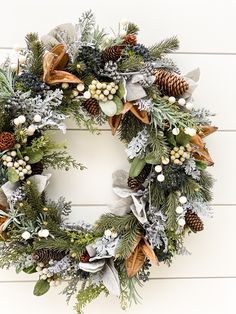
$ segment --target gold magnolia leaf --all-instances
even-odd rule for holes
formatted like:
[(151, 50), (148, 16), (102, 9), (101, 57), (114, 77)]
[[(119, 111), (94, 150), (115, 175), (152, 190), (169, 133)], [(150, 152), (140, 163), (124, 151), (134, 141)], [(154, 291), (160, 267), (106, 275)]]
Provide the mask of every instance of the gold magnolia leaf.
[(157, 257), (154, 252), (152, 248), (146, 239), (143, 238), (142, 245), (142, 250), (146, 257), (152, 262), (157, 265), (159, 265), (159, 262)]
[(130, 278), (137, 274), (142, 267), (145, 261), (145, 257), (146, 258), (142, 248), (142, 244), (139, 243), (136, 247), (131, 255), (125, 260), (125, 264), (127, 272), (128, 277)]
[(202, 126), (200, 131), (199, 134), (202, 138), (208, 136), (213, 133), (217, 131), (218, 129), (218, 127), (206, 125), (204, 126)]

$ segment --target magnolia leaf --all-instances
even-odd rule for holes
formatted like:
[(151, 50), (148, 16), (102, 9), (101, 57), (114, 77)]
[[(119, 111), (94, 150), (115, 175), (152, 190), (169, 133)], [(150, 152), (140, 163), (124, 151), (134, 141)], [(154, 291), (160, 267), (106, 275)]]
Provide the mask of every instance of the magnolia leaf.
[(142, 244), (139, 243), (136, 247), (131, 255), (125, 260), (125, 264), (127, 272), (128, 277), (130, 278), (137, 274), (142, 267), (145, 261), (145, 255), (142, 249)]
[(171, 131), (167, 132), (166, 131), (166, 135), (165, 133), (168, 142), (173, 146), (176, 146), (177, 145), (175, 137)]
[(12, 183), (17, 183), (15, 182), (19, 181), (19, 176), (14, 168), (10, 167), (7, 172), (8, 172), (8, 180)]
[(146, 163), (147, 162), (143, 159), (141, 159), (137, 157), (135, 157), (132, 162), (131, 165), (129, 173), (130, 178), (131, 177), (136, 177), (140, 174), (144, 167)]
[(116, 115), (119, 115), (122, 111), (124, 107), (123, 103), (119, 97), (115, 95), (113, 98), (113, 100), (115, 103), (117, 107), (117, 110)]
[(36, 265), (30, 265), (32, 266), (23, 269), (24, 272), (28, 274), (32, 274), (36, 272), (37, 272), (36, 269)]
[(196, 160), (196, 162), (195, 160), (197, 168), (201, 170), (205, 170), (207, 167), (207, 166), (204, 162)]
[(120, 294), (120, 283), (118, 273), (115, 267), (114, 266), (114, 262), (111, 260), (109, 260), (106, 264), (102, 275), (102, 279), (104, 286), (108, 289), (109, 293), (114, 294), (112, 295), (119, 296)]
[(29, 159), (28, 163), (30, 164), (34, 164), (38, 162), (43, 158), (43, 154), (40, 150), (34, 151), (29, 147), (26, 147), (25, 151), (27, 155), (29, 158)]
[(104, 114), (110, 117), (114, 116), (117, 112), (117, 106), (115, 102), (111, 100), (104, 102), (103, 101), (99, 101), (99, 105)]
[(118, 87), (118, 91), (117, 89), (116, 95), (121, 99), (124, 97), (125, 93), (125, 88), (123, 83), (121, 82), (119, 82)]
[(48, 292), (48, 291), (50, 287), (50, 285), (48, 281), (47, 280), (43, 280), (41, 279), (37, 281), (33, 292), (35, 296), (41, 296)]
[(182, 130), (176, 137), (176, 143), (181, 146), (185, 146), (190, 142), (191, 138), (191, 136), (187, 134), (185, 134)]
[(142, 240), (143, 244), (142, 242), (142, 248), (143, 252), (148, 259), (157, 265), (159, 265), (159, 262), (157, 257), (154, 252), (152, 248), (146, 239), (143, 238)]
[(159, 164), (160, 162), (160, 156), (157, 156), (155, 151), (148, 153), (145, 158), (145, 162), (149, 164)]

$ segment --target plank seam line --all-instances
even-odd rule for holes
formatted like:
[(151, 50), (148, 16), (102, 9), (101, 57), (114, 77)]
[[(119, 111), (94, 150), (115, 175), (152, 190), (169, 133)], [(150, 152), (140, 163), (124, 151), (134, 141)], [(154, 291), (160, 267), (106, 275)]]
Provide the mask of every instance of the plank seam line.
[[(91, 204), (87, 203), (83, 204), (84, 203), (78, 204), (75, 203), (74, 205), (72, 202), (71, 206), (80, 207), (90, 207), (88, 206), (94, 207), (92, 206), (97, 207), (106, 207), (110, 204)], [(222, 206), (228, 207), (226, 206), (232, 207), (236, 206), (236, 204), (210, 204), (210, 206), (220, 206), (224, 207)]]
[[(150, 280), (154, 281), (155, 280), (207, 280), (224, 279), (236, 279), (236, 276), (202, 276), (198, 277), (196, 276), (192, 276), (190, 277), (153, 277), (148, 280)], [(11, 283), (9, 284), (22, 283), (35, 283), (38, 281), (36, 280), (2, 280), (1, 279), (0, 284), (6, 284)]]
[[(236, 129), (220, 129), (216, 132), (219, 133), (227, 133), (225, 132), (230, 133), (230, 132), (232, 133), (236, 132)], [(88, 129), (74, 128), (68, 128), (65, 130), (70, 131), (79, 131), (88, 132), (92, 134)], [(104, 129), (106, 128), (102, 128), (97, 130), (99, 132), (110, 132), (112, 131), (108, 128)], [(60, 130), (56, 129), (51, 129), (54, 131), (61, 132)]]

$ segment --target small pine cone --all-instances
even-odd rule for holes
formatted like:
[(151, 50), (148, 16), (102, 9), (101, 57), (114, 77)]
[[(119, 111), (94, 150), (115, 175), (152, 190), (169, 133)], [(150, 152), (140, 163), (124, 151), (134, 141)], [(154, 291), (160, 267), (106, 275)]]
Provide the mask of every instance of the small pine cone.
[(158, 69), (155, 74), (156, 78), (156, 83), (163, 91), (165, 93), (169, 96), (173, 96), (178, 97), (182, 95), (188, 90), (189, 86), (189, 84), (185, 81), (186, 80), (177, 74), (173, 73), (172, 73), (162, 69)]
[(87, 111), (89, 113), (93, 116), (97, 116), (99, 114), (100, 110), (100, 108), (98, 102), (95, 98), (90, 98), (86, 100), (83, 104), (84, 107)]
[(88, 263), (90, 259), (90, 257), (88, 253), (86, 251), (84, 254), (80, 256), (80, 262), (84, 263)]
[(116, 46), (109, 47), (104, 50), (103, 50), (102, 54), (102, 58), (104, 62), (112, 61), (116, 61), (120, 58), (122, 51), (124, 47), (120, 45), (116, 45)]
[(142, 184), (143, 184), (150, 173), (151, 167), (152, 166), (148, 164), (147, 163), (141, 172), (137, 177), (129, 177), (127, 183), (129, 187), (133, 190), (135, 190), (139, 189)]
[(43, 249), (38, 249), (40, 250), (36, 250), (32, 255), (33, 260), (34, 260), (38, 263), (42, 263), (45, 265), (47, 265), (48, 264), (50, 260), (59, 261), (65, 256), (65, 254), (64, 252), (60, 252), (55, 250)]
[(130, 35), (126, 35), (124, 38), (124, 43), (127, 44), (132, 45), (136, 45), (137, 43), (137, 36), (132, 34), (128, 34)]
[(44, 170), (44, 166), (42, 162), (41, 161), (34, 164), (31, 164), (32, 175), (42, 174), (43, 170)]
[(202, 231), (204, 229), (204, 225), (202, 221), (197, 214), (191, 211), (192, 210), (187, 210), (185, 217), (186, 225), (194, 232)]
[(13, 134), (9, 132), (2, 132), (0, 135), (0, 151), (2, 151), (10, 149), (15, 146), (15, 140)]

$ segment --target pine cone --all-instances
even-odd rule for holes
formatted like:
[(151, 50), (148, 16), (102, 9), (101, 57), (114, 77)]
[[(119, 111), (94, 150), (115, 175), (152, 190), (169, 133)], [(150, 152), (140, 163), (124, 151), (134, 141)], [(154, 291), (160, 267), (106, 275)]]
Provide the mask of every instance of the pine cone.
[(89, 252), (85, 252), (84, 254), (80, 256), (80, 262), (87, 263), (89, 262), (90, 258), (89, 254), (87, 253)]
[(0, 151), (2, 151), (10, 149), (15, 146), (15, 140), (13, 134), (9, 132), (2, 132), (0, 135)]
[(61, 260), (65, 255), (65, 253), (63, 252), (58, 251), (54, 250), (44, 249), (41, 249), (37, 250), (32, 254), (32, 258), (38, 263), (42, 263), (45, 265), (47, 265), (51, 259), (52, 260), (58, 261)]
[(202, 231), (204, 228), (203, 222), (202, 221), (197, 214), (191, 211), (192, 210), (187, 210), (185, 217), (186, 225), (194, 232)]
[(162, 69), (160, 69), (156, 71), (156, 83), (163, 91), (165, 93), (169, 96), (173, 96), (178, 97), (182, 95), (188, 90), (189, 86), (189, 84), (180, 76), (178, 74), (172, 73)]
[(87, 111), (89, 113), (93, 116), (97, 116), (99, 114), (100, 110), (100, 108), (97, 100), (93, 98), (90, 98), (86, 100), (83, 104), (84, 107)]
[(137, 177), (129, 177), (127, 183), (129, 187), (133, 190), (135, 190), (139, 189), (142, 184), (143, 184), (150, 173), (151, 167), (152, 166), (148, 164), (147, 163), (141, 172)]
[(32, 175), (42, 174), (43, 170), (44, 170), (44, 166), (42, 162), (41, 161), (34, 164), (31, 164)]
[(132, 45), (136, 45), (137, 43), (137, 39), (136, 35), (130, 34), (128, 36), (127, 34), (124, 38), (124, 43), (127, 44)]
[(112, 61), (116, 61), (120, 58), (122, 51), (124, 47), (120, 45), (114, 45), (116, 46), (109, 47), (104, 50), (103, 50), (102, 54), (102, 58), (104, 62)]

